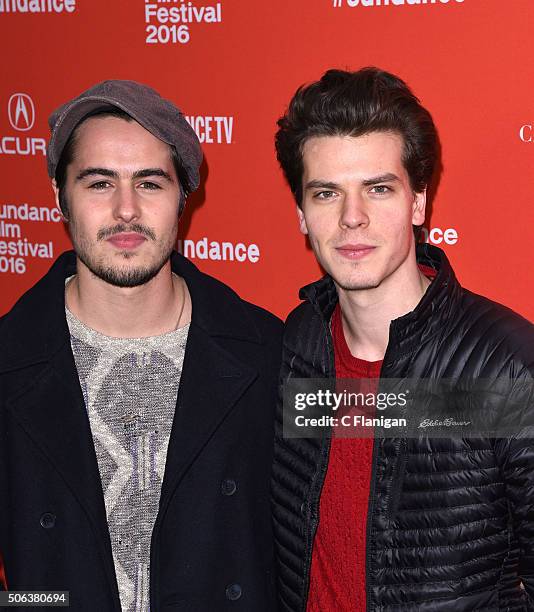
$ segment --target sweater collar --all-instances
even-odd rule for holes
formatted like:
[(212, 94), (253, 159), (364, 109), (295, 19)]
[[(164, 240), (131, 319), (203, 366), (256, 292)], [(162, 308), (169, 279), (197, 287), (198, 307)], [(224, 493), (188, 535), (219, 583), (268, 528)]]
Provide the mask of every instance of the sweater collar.
[[(64, 295), (65, 279), (76, 273), (76, 258), (73, 251), (67, 251), (58, 258), (44, 277), (22, 296), (9, 313), (0, 320), (0, 345), (3, 349), (0, 355), (0, 371), (6, 371), (46, 361), (70, 339), (66, 321)], [(211, 337), (228, 337), (258, 343), (262, 342), (261, 335), (243, 302), (228, 286), (199, 271), (197, 267), (175, 251), (171, 257), (172, 271), (183, 277), (189, 289), (193, 306), (192, 313), (192, 324), (201, 328)]]
[[(421, 300), (414, 310), (392, 321), (390, 327), (389, 344), (394, 347), (395, 352), (402, 353), (408, 352), (421, 343), (425, 342), (439, 332), (454, 311), (460, 298), (461, 287), (444, 252), (437, 247), (425, 243), (417, 245), (416, 255), (418, 264), (434, 269), (437, 273)], [(324, 319), (329, 321), (338, 300), (337, 290), (332, 279), (328, 274), (318, 281), (303, 287), (299, 294), (300, 298), (309, 301)]]

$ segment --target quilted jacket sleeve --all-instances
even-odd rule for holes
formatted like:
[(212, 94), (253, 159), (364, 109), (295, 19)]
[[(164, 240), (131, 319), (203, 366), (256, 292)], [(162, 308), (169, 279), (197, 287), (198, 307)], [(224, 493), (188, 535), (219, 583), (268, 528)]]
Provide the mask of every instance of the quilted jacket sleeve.
[[(522, 583), (533, 604), (534, 602), (534, 437), (530, 431), (528, 437), (516, 437), (496, 440), (496, 452), (501, 468), (506, 488), (513, 529), (519, 543), (520, 551), (520, 558), (519, 571)], [(525, 409), (533, 416), (528, 417), (528, 422), (534, 422), (534, 398), (533, 394), (534, 382), (530, 373), (516, 380), (514, 403), (521, 401)]]

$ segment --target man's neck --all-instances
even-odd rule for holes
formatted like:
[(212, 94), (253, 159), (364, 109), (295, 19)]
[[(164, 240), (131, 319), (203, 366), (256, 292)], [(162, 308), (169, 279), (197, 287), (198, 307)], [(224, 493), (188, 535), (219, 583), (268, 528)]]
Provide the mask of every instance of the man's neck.
[(419, 303), (431, 281), (417, 269), (415, 273), (404, 279), (402, 283), (387, 283), (388, 279), (375, 289), (349, 291), (338, 288), (342, 324), (346, 340), (352, 355), (367, 361), (377, 361), (383, 359), (388, 345), (390, 322), (412, 311)]
[(137, 287), (126, 288), (114, 286), (94, 276), (83, 263), (77, 260), (77, 275), (68, 283), (65, 294), (66, 304), (70, 311), (87, 326), (105, 335), (120, 338), (148, 337), (167, 333), (190, 322), (191, 316), (191, 303), (185, 281), (171, 273), (170, 262), (166, 263), (155, 277), (145, 284)]

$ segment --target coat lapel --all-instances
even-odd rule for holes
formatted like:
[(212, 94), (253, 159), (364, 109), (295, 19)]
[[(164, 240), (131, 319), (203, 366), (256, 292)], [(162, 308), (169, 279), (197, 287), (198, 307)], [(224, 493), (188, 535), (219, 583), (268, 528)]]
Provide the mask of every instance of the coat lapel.
[(223, 348), (226, 339), (236, 340), (261, 344), (263, 340), (242, 300), (228, 287), (215, 279), (203, 274), (189, 261), (175, 252), (171, 259), (173, 271), (184, 278), (190, 293), (193, 307), (191, 324), (186, 349), (175, 414), (167, 456), (158, 519), (158, 524), (163, 516), (172, 494), (186, 471), (217, 428), (259, 374), (255, 370), (241, 360), (237, 348), (232, 352)]
[[(0, 344), (4, 349), (0, 354), (0, 372), (16, 371), (22, 392), (16, 391), (6, 403), (14, 418), (62, 478), (88, 517), (98, 545), (109, 584), (119, 606), (118, 595), (100, 476), (88, 417), (70, 344), (70, 337), (65, 317), (64, 289), (65, 279), (76, 271), (74, 253), (68, 252), (60, 256), (46, 276), (22, 297), (0, 326)], [(29, 374), (24, 376), (27, 366)]]
[(239, 399), (259, 374), (259, 373), (224, 349), (201, 328), (192, 323), (189, 333), (176, 408), (168, 450), (160, 504), (160, 516), (164, 514), (168, 502), (186, 471), (217, 428), (228, 415)]
[(50, 462), (65, 482), (85, 512), (92, 526), (100, 551), (112, 592), (118, 593), (116, 583), (100, 476), (88, 417), (75, 366), (70, 343), (66, 343), (59, 351), (55, 353), (39, 378), (31, 383), (25, 393), (10, 401), (8, 405), (15, 419)]

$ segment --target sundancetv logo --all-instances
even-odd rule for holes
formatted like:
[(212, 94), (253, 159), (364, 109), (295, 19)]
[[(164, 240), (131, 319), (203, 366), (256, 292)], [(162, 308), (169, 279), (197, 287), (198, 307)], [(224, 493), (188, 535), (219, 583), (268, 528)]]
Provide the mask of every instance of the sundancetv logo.
[(345, 6), (350, 8), (361, 7), (378, 7), (401, 6), (414, 6), (437, 5), (449, 5), (462, 4), (465, 0), (330, 0), (334, 8), (339, 8)]
[(0, 13), (73, 13), (76, 9), (76, 0), (0, 0)]
[(184, 117), (194, 130), (201, 144), (232, 144), (234, 121), (234, 116), (199, 116), (190, 115)]
[(31, 131), (35, 123), (36, 115), (35, 105), (30, 95), (26, 93), (19, 92), (11, 95), (8, 100), (7, 107), (7, 116), (11, 127), (14, 133), (9, 135), (5, 135), (0, 138), (0, 154), (7, 155), (33, 156), (41, 154), (46, 156), (46, 139), (33, 136), (24, 133)]

